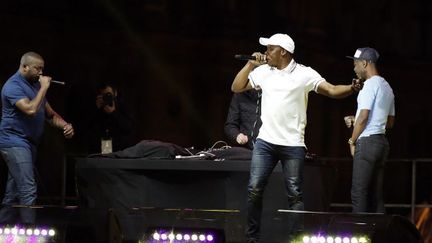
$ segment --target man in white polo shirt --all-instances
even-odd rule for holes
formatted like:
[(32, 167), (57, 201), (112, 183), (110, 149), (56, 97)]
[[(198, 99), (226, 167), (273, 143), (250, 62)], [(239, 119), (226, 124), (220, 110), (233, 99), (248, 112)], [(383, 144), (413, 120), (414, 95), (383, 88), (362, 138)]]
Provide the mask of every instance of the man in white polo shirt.
[(383, 185), (384, 165), (389, 152), (389, 143), (385, 136), (386, 130), (392, 128), (394, 123), (395, 113), (394, 95), (392, 89), (389, 84), (384, 78), (380, 76), (376, 64), (380, 55), (375, 49), (368, 47), (357, 49), (353, 57), (348, 57), (354, 60), (354, 71), (359, 79), (365, 80), (363, 89), (359, 93), (357, 98), (358, 108), (355, 116), (348, 117), (346, 120), (348, 125), (354, 124), (352, 135), (348, 140), (351, 154), (353, 157), (353, 167), (351, 196), (353, 207), (353, 212), (357, 213), (360, 212), (385, 213), (383, 197)]
[(262, 209), (262, 197), (267, 181), (278, 161), (281, 161), (290, 209), (297, 210), (304, 210), (301, 185), (303, 174), (303, 167), (306, 150), (304, 139), (305, 128), (307, 123), (306, 114), (308, 98), (308, 93), (312, 90), (320, 94), (334, 98), (343, 98), (362, 88), (355, 82), (349, 85), (331, 85), (312, 68), (296, 63), (293, 57), (295, 43), (287, 34), (275, 34), (269, 38), (260, 38), (258, 42), (268, 48), (264, 54), (257, 52), (253, 53), (256, 59), (248, 61), (244, 67), (237, 74), (232, 84), (232, 92), (240, 92), (254, 88), (262, 91), (261, 117), (262, 123), (253, 152), (248, 189), (248, 225), (246, 234), (249, 242), (258, 242), (260, 235), (260, 225)]

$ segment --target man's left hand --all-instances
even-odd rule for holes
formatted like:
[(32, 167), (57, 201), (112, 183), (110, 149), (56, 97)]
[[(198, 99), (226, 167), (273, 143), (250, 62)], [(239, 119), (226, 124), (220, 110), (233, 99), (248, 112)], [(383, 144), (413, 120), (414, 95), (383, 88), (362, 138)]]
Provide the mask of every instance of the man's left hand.
[(355, 150), (355, 144), (351, 144), (349, 145), (350, 149), (350, 152), (352, 156), (354, 156)]
[(72, 124), (68, 123), (63, 127), (63, 133), (65, 137), (65, 138), (69, 139), (73, 137), (74, 133), (74, 130)]
[(360, 79), (353, 79), (352, 82), (351, 87), (353, 91), (358, 92), (363, 88), (363, 86), (364, 80)]

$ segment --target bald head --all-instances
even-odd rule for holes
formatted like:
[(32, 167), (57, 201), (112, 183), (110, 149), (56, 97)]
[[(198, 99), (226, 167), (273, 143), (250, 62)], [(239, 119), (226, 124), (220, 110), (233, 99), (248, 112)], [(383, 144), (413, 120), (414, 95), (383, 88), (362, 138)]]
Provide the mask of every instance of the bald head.
[(26, 65), (26, 66), (34, 64), (37, 61), (43, 61), (43, 60), (42, 56), (35, 52), (28, 52), (22, 55), (24, 56), (21, 57), (20, 64), (22, 66)]
[(21, 57), (19, 70), (20, 72), (27, 80), (32, 81), (37, 81), (42, 74), (44, 67), (44, 61), (42, 57), (42, 56), (37, 53), (33, 52), (27, 52)]

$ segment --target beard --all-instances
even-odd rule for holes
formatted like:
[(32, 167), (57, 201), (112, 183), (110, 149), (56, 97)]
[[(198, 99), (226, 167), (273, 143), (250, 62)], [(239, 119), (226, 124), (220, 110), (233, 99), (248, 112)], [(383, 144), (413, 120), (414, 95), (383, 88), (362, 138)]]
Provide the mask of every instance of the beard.
[(39, 81), (39, 76), (29, 76), (31, 77), (27, 77), (27, 80), (31, 83), (35, 83)]

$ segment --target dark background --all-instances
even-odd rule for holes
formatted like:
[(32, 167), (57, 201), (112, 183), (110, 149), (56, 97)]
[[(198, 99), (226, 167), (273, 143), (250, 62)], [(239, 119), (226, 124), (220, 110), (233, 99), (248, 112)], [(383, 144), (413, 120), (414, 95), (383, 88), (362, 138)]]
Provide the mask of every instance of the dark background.
[[(233, 58), (234, 54), (250, 54), (256, 51), (264, 52), (266, 48), (258, 44), (258, 37), (268, 37), (277, 32), (289, 34), (296, 42), (295, 58), (298, 62), (312, 67), (332, 84), (348, 84), (354, 76), (352, 61), (344, 57), (354, 54), (356, 48), (367, 46), (375, 47), (381, 53), (380, 66), (381, 73), (392, 86), (396, 97), (396, 125), (389, 135), (391, 146), (391, 158), (431, 157), (431, 139), (432, 107), (429, 100), (432, 87), (429, 73), (432, 68), (432, 2), (427, 0), (401, 1), (381, 0), (349, 1), (287, 0), (269, 1), (247, 0), (87, 0), (45, 0), (3, 0), (0, 4), (0, 80), (1, 85), (18, 69), (20, 55), (31, 50), (40, 53), (45, 59), (45, 74), (68, 83), (65, 87), (52, 84), (47, 96), (53, 108), (74, 124), (77, 137), (65, 143), (60, 132), (48, 127), (40, 147), (38, 166), (41, 178), (40, 194), (47, 196), (59, 195), (62, 155), (85, 155), (82, 127), (94, 103), (93, 90), (96, 82), (107, 81), (116, 82), (137, 123), (137, 138), (152, 139), (174, 143), (184, 147), (209, 148), (218, 140), (224, 140), (223, 127), (231, 95), (231, 82), (244, 63)], [(351, 133), (344, 125), (343, 116), (354, 113), (356, 108), (355, 96), (340, 100), (335, 100), (310, 92), (306, 141), (309, 151), (323, 157), (350, 157), (346, 140)], [(429, 168), (419, 172), (422, 181), (430, 185)], [(389, 179), (406, 176), (388, 173)]]

